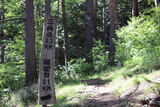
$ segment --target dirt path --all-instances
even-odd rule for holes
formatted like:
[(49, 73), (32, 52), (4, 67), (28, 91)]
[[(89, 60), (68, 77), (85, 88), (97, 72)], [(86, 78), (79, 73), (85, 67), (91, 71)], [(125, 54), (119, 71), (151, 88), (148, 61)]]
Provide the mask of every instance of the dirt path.
[(137, 91), (137, 93), (135, 89), (135, 93), (131, 93), (127, 95), (124, 96), (126, 97), (121, 97), (121, 98), (115, 95), (114, 88), (109, 87), (101, 80), (97, 78), (96, 79), (84, 80), (81, 81), (84, 82), (88, 85), (84, 88), (84, 89), (80, 91), (81, 96), (82, 94), (84, 95), (88, 95), (87, 99), (85, 99), (82, 103), (81, 101), (80, 107), (132, 107), (131, 102), (135, 103), (136, 101), (136, 99), (134, 99), (134, 96), (136, 96), (142, 93), (139, 92), (141, 91)]
[[(86, 84), (86, 85), (84, 89), (79, 92), (80, 96), (87, 96), (87, 98), (83, 101), (76, 107), (152, 107), (147, 104), (148, 105), (142, 106), (145, 105), (140, 102), (143, 101), (144, 98), (151, 98), (158, 94), (157, 93), (153, 91), (156, 91), (154, 90), (159, 88), (152, 87), (156, 84), (159, 84), (158, 87), (160, 84), (160, 73), (158, 72), (154, 72), (151, 74), (146, 76), (146, 80), (145, 78), (139, 78), (137, 79), (142, 79), (144, 80), (140, 82), (136, 82), (139, 84), (129, 86), (127, 85), (130, 83), (134, 81), (134, 79), (129, 78), (125, 79), (121, 79), (116, 81), (113, 81), (117, 84), (112, 83), (106, 79), (107, 80), (102, 80), (98, 78), (86, 80), (82, 80), (80, 81)], [(118, 95), (117, 90), (119, 90), (119, 89), (124, 90), (118, 94), (120, 95)], [(147, 92), (148, 89), (152, 89), (152, 92), (151, 90)], [(160, 106), (151, 106), (154, 107), (160, 107)], [(147, 77), (148, 78), (150, 79), (147, 80)], [(126, 88), (125, 86), (126, 84), (127, 86)], [(160, 99), (159, 100), (160, 102)]]

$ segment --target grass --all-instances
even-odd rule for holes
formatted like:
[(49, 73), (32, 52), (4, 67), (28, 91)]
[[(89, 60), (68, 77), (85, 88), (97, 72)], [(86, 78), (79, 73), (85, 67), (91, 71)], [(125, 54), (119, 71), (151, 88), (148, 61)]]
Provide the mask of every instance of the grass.
[[(158, 71), (147, 71), (144, 69), (138, 69), (140, 68), (136, 66), (132, 68), (126, 67), (120, 68), (112, 68), (103, 72), (96, 74), (90, 75), (92, 76), (85, 77), (85, 79), (89, 79), (98, 78), (105, 82), (105, 83), (107, 86), (112, 88), (117, 94), (117, 96), (123, 96), (124, 93), (130, 93), (136, 89), (135, 87), (137, 87), (141, 84), (145, 83), (149, 84), (149, 87), (145, 90), (150, 90), (145, 92), (149, 92), (153, 91), (153, 87), (158, 90), (159, 86), (159, 85), (150, 82), (157, 76), (160, 76), (160, 70)], [(75, 105), (82, 101), (89, 96), (85, 96), (81, 95), (76, 96), (78, 90), (80, 90), (80, 88), (86, 87), (85, 86), (85, 84), (81, 84), (79, 89), (79, 86), (80, 85), (71, 85), (70, 83), (70, 86), (65, 86), (61, 88), (58, 92), (63, 93), (67, 93), (65, 94), (59, 94), (57, 97), (59, 102), (62, 104), (61, 107), (73, 107), (77, 106)], [(64, 91), (64, 90), (68, 90), (69, 91)], [(73, 91), (76, 90), (77, 90), (77, 91)]]
[(153, 80), (157, 77), (158, 79), (160, 76), (160, 70), (156, 71), (149, 72), (145, 73), (147, 72), (141, 72), (137, 73), (138, 70), (134, 68), (130, 69), (129, 69), (125, 67), (123, 68), (122, 68), (113, 72), (110, 72), (108, 75), (108, 77), (102, 77), (103, 79), (110, 80), (109, 85), (110, 87), (114, 88), (116, 93), (117, 93), (117, 96), (123, 96), (125, 92), (126, 93), (131, 93), (131, 91), (134, 91), (134, 88), (137, 87), (142, 84), (147, 84), (147, 88), (143, 91), (147, 90), (149, 90), (145, 92), (148, 92), (146, 93), (151, 92), (149, 93), (153, 92), (156, 94), (156, 93), (160, 92), (160, 83), (153, 82), (155, 81)]
[[(153, 79), (160, 77), (160, 69), (159, 71), (147, 72), (140, 72), (137, 67), (133, 68), (124, 67), (122, 68), (111, 68), (103, 72), (91, 75), (92, 76), (84, 76), (83, 78), (66, 80), (62, 81), (59, 85), (56, 86), (56, 93), (57, 101), (57, 105), (52, 105), (52, 107), (75, 107), (79, 104), (85, 99), (92, 96), (93, 95), (89, 95), (80, 93), (80, 91), (84, 89), (85, 88), (87, 84), (81, 82), (80, 80), (84, 79), (87, 80), (95, 78), (98, 78), (104, 82), (104, 85), (106, 85), (116, 92), (116, 93), (118, 97), (123, 96), (124, 93), (129, 92), (134, 90), (134, 87), (139, 85), (143, 83), (148, 83), (149, 85), (148, 90), (147, 88), (146, 93), (154, 90), (155, 92), (155, 89), (159, 90), (160, 85), (153, 82)], [(37, 107), (41, 107), (38, 105), (34, 106)]]
[[(147, 73), (142, 72), (138, 72), (137, 68), (133, 68), (131, 69), (126, 67), (122, 67), (124, 68), (118, 69), (112, 68), (113, 71), (107, 70), (103, 72), (96, 74), (91, 75), (93, 76), (88, 76), (88, 77), (84, 79), (87, 79), (98, 78), (102, 80), (108, 85), (112, 87), (118, 95), (119, 96), (121, 96), (129, 87), (132, 88), (139, 85), (143, 82), (146, 82), (147, 78), (155, 77), (155, 75), (160, 74), (160, 71), (153, 72)], [(86, 84), (83, 84), (79, 85), (71, 85), (63, 87), (60, 90), (59, 88), (57, 99), (58, 97), (58, 102), (60, 102), (62, 104), (61, 107), (72, 107), (72, 105), (74, 105), (73, 107), (81, 101), (82, 101), (88, 96), (80, 96), (80, 94), (77, 98), (76, 94), (78, 90), (79, 90), (86, 86), (84, 85)], [(131, 89), (130, 91), (132, 91)]]
[(83, 89), (85, 85), (84, 84), (80, 84), (78, 85), (68, 85), (63, 87), (59, 89), (57, 89), (57, 94), (56, 95), (57, 97), (58, 107), (63, 107), (63, 105), (72, 105), (80, 102), (78, 101), (80, 100), (77, 95), (79, 91)]
[[(83, 94), (79, 93), (80, 90), (84, 90), (83, 89), (86, 85), (85, 83), (81, 83), (80, 80), (76, 79), (77, 80), (72, 79), (70, 80), (63, 81), (61, 85), (57, 86), (56, 92), (57, 102), (58, 102), (57, 105), (52, 105), (52, 107), (76, 107), (76, 105), (83, 101), (85, 99), (92, 96), (93, 95)], [(102, 79), (107, 82), (107, 81), (109, 81), (104, 79), (104, 75), (107, 74), (113, 70), (115, 70), (115, 68), (111, 68), (103, 72), (95, 74), (89, 76), (85, 76), (82, 78), (80, 79), (84, 79), (88, 80), (86, 79), (98, 78)]]

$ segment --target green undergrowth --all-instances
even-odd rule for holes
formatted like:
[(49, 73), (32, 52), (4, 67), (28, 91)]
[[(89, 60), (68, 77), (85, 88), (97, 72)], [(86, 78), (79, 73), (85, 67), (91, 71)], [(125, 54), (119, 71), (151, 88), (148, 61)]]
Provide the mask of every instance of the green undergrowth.
[[(159, 82), (155, 82), (157, 77), (158, 79), (160, 76), (160, 70), (150, 71), (146, 72), (140, 71), (139, 72), (136, 70), (132, 70), (135, 68), (129, 69), (125, 67), (123, 68), (122, 68), (111, 73), (110, 73), (108, 77), (104, 77), (104, 79), (108, 79), (108, 81), (110, 81), (109, 85), (113, 87), (117, 96), (118, 97), (127, 95), (132, 94), (138, 91), (139, 88), (140, 90), (145, 91), (142, 93), (147, 95), (149, 93), (153, 93), (151, 94), (158, 95), (156, 94), (160, 93), (160, 84)], [(143, 96), (145, 96), (144, 94)]]
[[(52, 107), (75, 107), (88, 98), (93, 97), (93, 96), (88, 94), (82, 93), (81, 92), (88, 84), (84, 82), (81, 81), (84, 80), (89, 80), (96, 79), (102, 82), (103, 84), (101, 85), (106, 85), (106, 87), (109, 87), (113, 89), (116, 93), (117, 97), (120, 96), (121, 96), (126, 92), (128, 91), (125, 91), (129, 89), (131, 90), (127, 93), (132, 93), (130, 92), (135, 91), (136, 87), (139, 86), (144, 83), (147, 83), (148, 85), (147, 89), (143, 90), (146, 91), (143, 93), (154, 92), (155, 94), (159, 92), (160, 88), (160, 85), (154, 81), (154, 78), (156, 78), (160, 77), (160, 70), (150, 70), (150, 69), (143, 71), (142, 67), (136, 67), (136, 66), (132, 68), (128, 67), (117, 68), (115, 67), (111, 67), (106, 70), (102, 72), (93, 74), (94, 75), (87, 76), (87, 75), (81, 78), (76, 78), (66, 79), (56, 84), (56, 89), (57, 105), (52, 105)], [(20, 107), (25, 107), (23, 103), (24, 102), (20, 103), (19, 102)], [(34, 107), (39, 107), (41, 106), (37, 105), (36, 106), (37, 102), (36, 100), (35, 103)]]
[[(93, 76), (89, 76), (81, 79), (83, 80), (98, 79), (104, 82), (104, 85), (108, 85), (114, 88), (117, 95), (121, 96), (126, 90), (130, 88), (132, 90), (130, 90), (131, 92), (128, 92), (128, 94), (132, 92), (133, 91), (136, 91), (136, 86), (137, 88), (140, 84), (147, 83), (149, 84), (148, 88), (143, 91), (147, 90), (145, 91), (148, 92), (158, 92), (160, 88), (158, 83), (153, 82), (153, 78), (154, 80), (155, 76), (159, 76), (160, 78), (160, 70), (155, 70), (157, 71), (151, 70), (146, 71), (148, 70), (143, 71), (143, 70), (139, 68), (139, 69), (135, 67), (135, 68), (124, 67), (122, 68), (110, 68), (110, 70), (107, 70), (103, 72), (96, 74), (91, 75)], [(82, 101), (90, 96), (91, 95), (84, 95), (79, 93), (87, 84), (81, 82), (77, 80), (76, 82), (65, 82), (70, 84), (68, 85), (64, 84), (60, 87), (59, 87), (57, 91), (57, 95), (58, 107), (74, 107)], [(75, 85), (78, 83), (79, 83), (79, 85)], [(53, 107), (55, 107), (54, 105)]]
[(57, 89), (57, 94), (56, 92), (57, 99), (57, 103), (58, 101), (57, 106), (52, 106), (55, 107), (65, 107), (69, 106), (67, 107), (73, 107), (70, 105), (75, 105), (77, 104), (84, 99), (85, 99), (85, 96), (81, 96), (79, 93), (79, 91), (83, 89), (85, 86), (85, 85), (81, 83), (82, 84), (74, 85), (67, 85)]
[(57, 98), (57, 105), (53, 105), (53, 107), (75, 107), (81, 102), (85, 99), (92, 96), (94, 95), (84, 94), (86, 93), (80, 93), (80, 91), (82, 91), (85, 87), (86, 85), (87, 87), (87, 84), (83, 82), (80, 81), (83, 80), (88, 80), (98, 78), (102, 80), (103, 80), (103, 76), (108, 73), (112, 71), (113, 70), (115, 70), (115, 67), (111, 67), (111, 68), (105, 71), (100, 73), (96, 73), (92, 75), (85, 75), (85, 76), (78, 79), (71, 79), (65, 80), (58, 84), (57, 87), (57, 92), (56, 90)]

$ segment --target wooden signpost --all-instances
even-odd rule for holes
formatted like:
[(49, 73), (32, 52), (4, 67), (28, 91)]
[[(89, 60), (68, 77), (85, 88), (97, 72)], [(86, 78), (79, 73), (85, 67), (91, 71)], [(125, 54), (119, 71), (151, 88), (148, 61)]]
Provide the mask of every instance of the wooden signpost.
[(44, 24), (42, 46), (41, 54), (40, 65), (39, 82), (39, 104), (43, 105), (43, 107), (47, 107), (48, 104), (55, 104), (56, 102), (55, 90), (54, 85), (54, 75), (55, 57), (55, 51), (56, 33), (56, 21), (54, 17), (49, 16), (46, 20)]

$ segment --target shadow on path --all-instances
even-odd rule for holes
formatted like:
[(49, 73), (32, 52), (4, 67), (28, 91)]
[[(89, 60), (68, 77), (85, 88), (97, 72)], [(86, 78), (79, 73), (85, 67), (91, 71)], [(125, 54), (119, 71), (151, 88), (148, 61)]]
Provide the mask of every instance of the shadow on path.
[(141, 95), (143, 93), (139, 91), (137, 93), (138, 87), (136, 87), (135, 90), (132, 90), (134, 91), (126, 95), (125, 96), (120, 98), (116, 97), (117, 96), (113, 93), (106, 93), (100, 94), (96, 97), (94, 98), (90, 98), (89, 100), (89, 98), (82, 102), (83, 103), (79, 106), (76, 107), (136, 107), (132, 105), (135, 104), (137, 104), (138, 101), (134, 98), (137, 96)]
[(112, 80), (103, 80), (99, 78), (94, 78), (96, 79), (83, 80), (81, 80), (82, 83), (86, 83), (88, 85), (96, 85), (94, 86), (104, 85)]
[(120, 98), (121, 99), (117, 98), (113, 98), (111, 95), (111, 99), (110, 97), (109, 99), (110, 95), (104, 96), (100, 99), (96, 98), (98, 99), (88, 99), (85, 101), (84, 102), (84, 103), (79, 106), (76, 107), (136, 107), (131, 104), (133, 104), (137, 103), (137, 101), (134, 97), (139, 95), (141, 93), (138, 93), (136, 94), (131, 97), (132, 96), (128, 97)]

